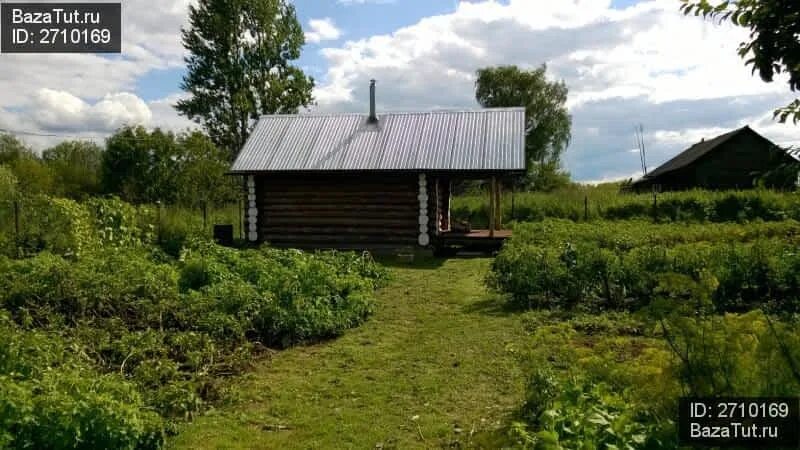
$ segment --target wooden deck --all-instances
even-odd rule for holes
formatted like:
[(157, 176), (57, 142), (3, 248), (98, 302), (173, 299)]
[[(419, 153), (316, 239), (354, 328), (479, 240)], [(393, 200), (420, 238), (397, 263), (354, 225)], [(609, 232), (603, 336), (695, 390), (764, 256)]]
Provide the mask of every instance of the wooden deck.
[(445, 240), (454, 239), (476, 240), (489, 239), (500, 239), (504, 240), (510, 238), (512, 235), (512, 230), (495, 230), (493, 238), (491, 235), (490, 230), (474, 230), (468, 233), (464, 233), (446, 232), (441, 235)]
[(434, 239), (434, 245), (438, 252), (449, 253), (460, 251), (494, 252), (500, 249), (504, 241), (512, 236), (512, 230), (496, 230), (493, 237), (489, 230), (473, 230), (468, 233), (444, 232)]

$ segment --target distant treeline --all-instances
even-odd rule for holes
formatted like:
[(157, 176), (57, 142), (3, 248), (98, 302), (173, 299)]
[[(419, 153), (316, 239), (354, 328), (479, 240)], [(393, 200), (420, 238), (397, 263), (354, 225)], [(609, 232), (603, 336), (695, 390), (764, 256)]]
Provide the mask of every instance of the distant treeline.
[(107, 139), (103, 148), (93, 142), (85, 141), (65, 141), (46, 149), (39, 155), (14, 136), (0, 133), (0, 190), (11, 190), (6, 194), (43, 194), (80, 200), (99, 195), (114, 195), (133, 203), (153, 203), (158, 201), (168, 204), (178, 204), (191, 207), (228, 203), (236, 200), (237, 179), (225, 175), (230, 162), (226, 153), (217, 148), (207, 136), (197, 131), (176, 134), (158, 129), (149, 131), (142, 127), (124, 127)]

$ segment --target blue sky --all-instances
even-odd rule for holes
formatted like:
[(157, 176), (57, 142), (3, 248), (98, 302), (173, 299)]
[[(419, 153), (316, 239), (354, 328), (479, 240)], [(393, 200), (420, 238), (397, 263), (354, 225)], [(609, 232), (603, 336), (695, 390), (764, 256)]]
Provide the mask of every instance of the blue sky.
[[(794, 99), (783, 79), (768, 85), (752, 75), (736, 54), (736, 45), (747, 36), (744, 30), (680, 15), (679, 0), (293, 0), (308, 40), (298, 64), (316, 79), (314, 112), (365, 111), (368, 79), (378, 79), (378, 106), (383, 110), (417, 110), (477, 107), (474, 100), (474, 72), (481, 67), (504, 64), (534, 67), (547, 63), (550, 78), (564, 80), (570, 91), (568, 106), (573, 117), (573, 137), (562, 163), (578, 181), (598, 181), (638, 176), (639, 160), (634, 151), (633, 126), (643, 124), (650, 157), (647, 165), (653, 167), (695, 142), (747, 124), (780, 144), (800, 144), (799, 127), (778, 125), (771, 120), (771, 110)], [(0, 128), (101, 140), (119, 126), (134, 123), (177, 130), (194, 126), (171, 107), (183, 95), (179, 89), (183, 68), (180, 28), (186, 24), (187, 4), (195, 0), (123, 0), (124, 50), (122, 56), (74, 55), (0, 55)], [(36, 149), (52, 144), (55, 138), (23, 137)]]
[[(335, 1), (305, 0), (295, 0), (298, 18), (302, 24), (307, 25), (310, 20), (322, 17), (332, 18), (340, 29), (345, 30), (341, 38), (323, 43), (308, 43), (298, 63), (317, 79), (323, 78), (326, 70), (326, 61), (319, 53), (319, 48), (332, 43), (367, 38), (374, 35), (390, 33), (394, 30), (414, 24), (424, 17), (450, 13), (456, 10), (458, 2), (453, 0), (402, 0), (391, 2), (376, 2), (360, 4), (344, 5)], [(164, 97), (178, 90), (184, 71), (181, 67), (163, 70), (153, 70), (138, 80), (136, 91), (145, 100), (150, 101)], [(615, 8), (623, 8), (636, 4), (637, 0), (614, 0), (611, 5)]]

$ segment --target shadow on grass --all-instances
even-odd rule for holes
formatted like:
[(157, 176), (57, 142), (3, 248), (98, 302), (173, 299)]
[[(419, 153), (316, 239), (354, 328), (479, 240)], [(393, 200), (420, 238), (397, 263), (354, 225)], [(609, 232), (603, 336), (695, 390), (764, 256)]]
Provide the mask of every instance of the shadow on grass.
[[(510, 431), (511, 427), (509, 423), (505, 423), (499, 428), (495, 429), (479, 431), (468, 437), (464, 448), (483, 449), (507, 449), (518, 448), (515, 444), (514, 440), (510, 437)], [(450, 448), (463, 448), (461, 447), (453, 446), (451, 442)]]
[(437, 269), (450, 260), (484, 259), (490, 257), (486, 254), (474, 253), (466, 253), (443, 257), (432, 256), (431, 252), (419, 251), (414, 251), (405, 255), (391, 254), (375, 254), (374, 257), (377, 262), (387, 267), (393, 268), (414, 269), (430, 270)]
[(528, 309), (522, 308), (507, 301), (501, 295), (491, 295), (486, 298), (468, 305), (463, 308), (464, 313), (474, 313), (500, 317), (518, 314), (525, 312)]
[(397, 255), (376, 255), (375, 260), (383, 266), (391, 268), (429, 270), (439, 269), (448, 259), (442, 258), (438, 258), (428, 255), (418, 253), (413, 255), (413, 257), (408, 257)]

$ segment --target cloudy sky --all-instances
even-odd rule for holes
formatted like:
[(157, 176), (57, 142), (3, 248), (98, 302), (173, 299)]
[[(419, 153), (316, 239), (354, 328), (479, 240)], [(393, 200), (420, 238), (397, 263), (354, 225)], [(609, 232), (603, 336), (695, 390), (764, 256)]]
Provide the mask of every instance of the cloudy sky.
[[(644, 125), (649, 167), (654, 167), (692, 143), (747, 124), (780, 144), (800, 144), (800, 127), (775, 124), (770, 112), (793, 98), (783, 80), (768, 85), (750, 73), (736, 53), (736, 47), (746, 36), (745, 31), (680, 15), (679, 0), (294, 0), (308, 42), (298, 64), (317, 80), (315, 112), (366, 111), (368, 79), (378, 79), (378, 109), (385, 111), (473, 108), (475, 70), (488, 65), (513, 64), (531, 68), (547, 63), (551, 77), (564, 80), (570, 89), (569, 108), (573, 116), (573, 140), (564, 157), (564, 165), (579, 181), (599, 181), (639, 175), (640, 165), (634, 142), (634, 126)], [(0, 129), (101, 139), (119, 126), (133, 123), (180, 130), (193, 125), (176, 114), (171, 105), (179, 98), (183, 66), (180, 28), (185, 24), (188, 0), (122, 0), (124, 30), (122, 55), (0, 55)], [(54, 138), (25, 135), (20, 137), (37, 149), (49, 144)]]

